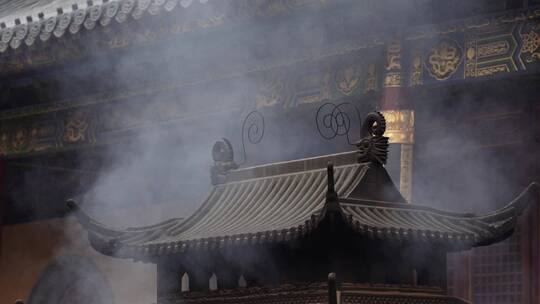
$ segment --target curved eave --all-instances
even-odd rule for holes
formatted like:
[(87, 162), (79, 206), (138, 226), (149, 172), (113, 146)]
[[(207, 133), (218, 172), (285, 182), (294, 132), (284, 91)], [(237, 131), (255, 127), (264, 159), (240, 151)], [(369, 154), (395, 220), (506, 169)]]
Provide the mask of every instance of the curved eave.
[(472, 214), (465, 214), (446, 212), (427, 207), (380, 202), (367, 202), (351, 199), (341, 199), (341, 209), (346, 222), (357, 232), (371, 238), (379, 238), (399, 240), (430, 242), (443, 244), (452, 249), (468, 249), (472, 247), (484, 246), (499, 242), (511, 236), (515, 229), (518, 222), (518, 218), (528, 206), (538, 202), (539, 196), (539, 187), (537, 183), (532, 183), (515, 199), (503, 208), (489, 214), (477, 216)]
[[(216, 250), (220, 248), (246, 246), (275, 244), (293, 241), (309, 234), (315, 228), (322, 217), (313, 215), (311, 219), (300, 225), (286, 229), (278, 230), (272, 230), (253, 233), (240, 234), (222, 237), (204, 238), (182, 241), (172, 241), (164, 243), (159, 243), (140, 245), (122, 245), (116, 242), (107, 244), (103, 243), (104, 247), (99, 251), (103, 252), (106, 251), (110, 255), (126, 258), (140, 258), (144, 256), (157, 256), (183, 253), (188, 251), (211, 250)], [(102, 243), (104, 239), (97, 239), (95, 244)]]
[(91, 232), (99, 235), (105, 238), (114, 238), (120, 236), (125, 232), (118, 230), (112, 229), (101, 223), (95, 220), (90, 216), (83, 210), (81, 208), (74, 200), (70, 199), (65, 203), (69, 209), (75, 216), (81, 225), (87, 230)]
[[(75, 208), (75, 213), (85, 228), (89, 230), (89, 237), (93, 246), (102, 253), (119, 257), (140, 259), (144, 256), (151, 256), (182, 253), (187, 251), (215, 249), (225, 247), (287, 242), (304, 236), (317, 227), (325, 213), (326, 182), (326, 168), (308, 171), (278, 175), (215, 186), (199, 209), (191, 216), (184, 221), (170, 221), (154, 226), (120, 231), (109, 228), (92, 219), (71, 202), (70, 206)], [(336, 190), (344, 195), (348, 195), (362, 179), (368, 167), (356, 164), (337, 167), (335, 173), (337, 179)]]
[(68, 207), (75, 216), (84, 229), (88, 231), (90, 241), (93, 247), (98, 251), (108, 255), (116, 255), (114, 250), (119, 244), (133, 242), (139, 242), (150, 241), (156, 238), (165, 230), (172, 226), (178, 225), (183, 222), (183, 218), (175, 218), (164, 221), (154, 225), (131, 228), (127, 228), (122, 230), (118, 229), (113, 229), (94, 219), (83, 210), (75, 201), (70, 199), (66, 203)]

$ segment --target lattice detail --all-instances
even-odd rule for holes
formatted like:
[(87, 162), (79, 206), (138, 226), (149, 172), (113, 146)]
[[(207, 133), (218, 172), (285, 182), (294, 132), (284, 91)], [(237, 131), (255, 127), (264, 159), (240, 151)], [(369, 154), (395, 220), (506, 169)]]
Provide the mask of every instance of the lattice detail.
[(522, 258), (519, 233), (504, 242), (487, 247), (474, 249), (472, 257), (472, 286), (473, 302), (479, 304), (505, 304), (522, 303), (523, 291), (523, 271)]

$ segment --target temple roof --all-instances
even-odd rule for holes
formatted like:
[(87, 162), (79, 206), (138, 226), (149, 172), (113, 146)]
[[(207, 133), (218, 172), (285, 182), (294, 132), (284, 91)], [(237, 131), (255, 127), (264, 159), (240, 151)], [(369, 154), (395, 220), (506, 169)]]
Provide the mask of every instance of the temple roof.
[[(214, 186), (202, 206), (190, 218), (170, 220), (154, 226), (121, 230), (108, 228), (87, 216), (73, 201), (69, 203), (84, 227), (88, 229), (91, 242), (96, 249), (106, 254), (122, 257), (150, 256), (183, 252), (195, 249), (215, 249), (220, 247), (253, 244), (287, 242), (309, 234), (327, 216), (329, 206), (327, 197), (328, 181), (326, 163), (330, 161), (336, 164), (333, 174), (339, 212), (346, 223), (358, 233), (370, 238), (439, 242), (457, 249), (462, 249), (494, 243), (508, 237), (514, 230), (517, 218), (529, 203), (536, 200), (538, 185), (532, 184), (512, 202), (505, 207), (487, 215), (477, 216), (472, 214), (450, 213), (423, 206), (407, 204), (398, 192), (382, 165), (371, 163), (357, 163), (356, 152), (345, 153), (230, 171), (225, 181)], [(382, 193), (377, 189), (386, 189)]]
[(4, 52), (9, 48), (18, 49), (23, 43), (30, 47), (36, 40), (47, 41), (53, 36), (60, 38), (67, 32), (76, 35), (83, 27), (87, 30), (93, 30), (99, 22), (102, 26), (107, 26), (114, 20), (121, 24), (130, 18), (138, 20), (147, 12), (151, 15), (156, 15), (162, 11), (171, 11), (177, 7), (187, 8), (194, 2), (205, 3), (209, 0), (158, 0), (154, 1), (148, 0), (111, 0), (107, 1), (99, 0), (94, 1), (74, 0), (0, 0), (0, 48), (0, 52)]
[(386, 121), (381, 113), (369, 113), (365, 119), (360, 130), (361, 140), (356, 143), (357, 151), (240, 169), (234, 161), (232, 146), (228, 140), (219, 141), (213, 146), (212, 153), (215, 162), (211, 171), (214, 186), (200, 208), (187, 219), (174, 219), (152, 226), (118, 230), (109, 228), (94, 220), (81, 210), (74, 201), (68, 201), (68, 205), (75, 213), (82, 225), (88, 230), (91, 243), (97, 250), (107, 255), (136, 258), (182, 253), (193, 250), (214, 250), (219, 248), (246, 245), (289, 242), (312, 233), (329, 214), (334, 214), (358, 234), (366, 238), (412, 242), (429, 242), (436, 246), (442, 246), (448, 250), (458, 250), (495, 243), (511, 235), (517, 223), (517, 219), (530, 203), (538, 201), (538, 185), (534, 183), (508, 205), (490, 214), (480, 215), (447, 212), (423, 206), (408, 204), (398, 191), (384, 167), (387, 158), (388, 138), (383, 136), (386, 129)]

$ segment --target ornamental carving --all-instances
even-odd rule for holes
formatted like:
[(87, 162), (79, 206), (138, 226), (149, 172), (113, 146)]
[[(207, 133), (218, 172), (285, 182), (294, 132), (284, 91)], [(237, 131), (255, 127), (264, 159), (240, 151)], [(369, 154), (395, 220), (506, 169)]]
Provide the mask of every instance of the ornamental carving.
[(387, 57), (386, 70), (391, 71), (401, 70), (402, 66), (401, 65), (401, 43), (398, 41), (393, 41), (395, 42), (391, 42), (388, 46), (387, 53)]
[(360, 83), (360, 68), (356, 66), (350, 66), (345, 68), (338, 70), (336, 74), (336, 86), (338, 90), (342, 93), (346, 95), (350, 95), (355, 89), (357, 89)]
[(275, 76), (269, 76), (262, 80), (260, 84), (259, 91), (257, 94), (255, 99), (257, 108), (270, 107), (276, 105), (285, 101), (285, 86), (283, 81), (279, 77)]
[(416, 54), (413, 58), (411, 68), (412, 72), (411, 75), (411, 86), (415, 86), (422, 85), (422, 59), (420, 55)]
[(540, 58), (540, 53), (538, 50), (540, 46), (540, 36), (532, 29), (527, 33), (522, 34), (523, 45), (521, 51), (521, 53), (526, 55), (524, 59), (528, 62), (532, 62)]
[(477, 38), (472, 35), (468, 35), (466, 39), (465, 46), (466, 51), (465, 52), (465, 62), (464, 66), (465, 70), (465, 78), (472, 77), (476, 77), (477, 58), (477, 54), (476, 50), (477, 46)]
[(88, 114), (84, 111), (74, 111), (67, 117), (65, 125), (65, 129), (63, 138), (65, 142), (72, 143), (83, 142), (88, 140), (87, 136), (87, 132), (89, 125), (88, 118)]
[(414, 144), (414, 111), (410, 110), (387, 110), (382, 112), (386, 121), (386, 130), (385, 134), (389, 139), (389, 143), (410, 144)]
[(28, 133), (25, 129), (19, 129), (17, 130), (16, 130), (12, 137), (11, 146), (12, 144), (13, 149), (17, 151), (21, 151), (25, 149), (28, 145), (29, 142)]
[(361, 139), (355, 144), (358, 149), (358, 158), (359, 162), (370, 162), (382, 164), (386, 164), (389, 144), (389, 138), (384, 136), (383, 136), (386, 130), (386, 121), (384, 116), (379, 112), (372, 113), (369, 113), (362, 124), (360, 132)]
[(8, 137), (7, 133), (0, 133), (0, 156), (3, 155), (7, 154), (8, 141)]
[(385, 75), (384, 82), (384, 87), (400, 87), (402, 84), (402, 77), (401, 73), (397, 72), (393, 72), (395, 73), (388, 73)]
[(446, 39), (441, 41), (431, 49), (426, 58), (425, 65), (431, 76), (438, 80), (445, 80), (449, 78), (457, 71), (458, 67), (461, 62), (463, 57), (463, 53), (461, 48), (456, 41), (450, 39)]
[(495, 65), (483, 68), (478, 68), (477, 71), (476, 76), (478, 77), (487, 76), (491, 76), (499, 73), (510, 72), (508, 65), (504, 64), (499, 64), (501, 65)]
[(317, 103), (321, 102), (330, 98), (332, 83), (333, 76), (330, 72), (326, 72), (320, 73), (316, 71), (307, 71), (298, 77), (295, 83), (294, 89), (296, 93), (296, 100), (297, 104), (306, 104)]
[(490, 43), (478, 46), (477, 53), (477, 57), (480, 58), (484, 58), (488, 57), (504, 55), (507, 54), (510, 49), (510, 45), (509, 45), (508, 41), (504, 40), (500, 41), (497, 41)]
[(211, 175), (212, 183), (215, 184), (222, 183), (225, 179), (227, 172), (234, 169), (238, 168), (238, 166), (234, 160), (234, 154), (233, 149), (231, 143), (227, 139), (223, 138), (222, 140), (215, 143), (212, 148), (212, 157), (214, 161), (214, 164), (211, 169)]
[(387, 72), (384, 78), (384, 82), (383, 83), (384, 87), (398, 87), (403, 85), (403, 78), (401, 74), (402, 65), (401, 62), (401, 55), (402, 49), (400, 41), (394, 41), (389, 43), (387, 47), (387, 57), (386, 68)]
[(375, 91), (377, 87), (377, 80), (376, 69), (375, 64), (369, 64), (368, 67), (367, 71), (367, 75), (365, 83), (365, 92)]

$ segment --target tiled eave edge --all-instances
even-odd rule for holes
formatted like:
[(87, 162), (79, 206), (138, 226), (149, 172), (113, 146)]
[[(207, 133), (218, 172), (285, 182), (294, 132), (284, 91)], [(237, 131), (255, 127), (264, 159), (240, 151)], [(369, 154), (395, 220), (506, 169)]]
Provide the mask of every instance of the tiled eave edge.
[[(447, 246), (449, 250), (455, 250), (468, 249), (475, 246), (482, 246), (503, 240), (511, 235), (517, 223), (517, 219), (527, 207), (534, 203), (538, 203), (539, 187), (537, 183), (532, 183), (514, 200), (506, 206), (492, 213), (481, 216), (473, 216), (469, 214), (455, 214), (420, 206), (405, 205), (402, 209), (414, 212), (424, 212), (430, 210), (444, 216), (450, 215), (462, 217), (463, 223), (468, 219), (481, 219), (485, 225), (493, 221), (501, 221), (503, 216), (505, 223), (493, 229), (490, 234), (474, 233), (460, 233), (452, 234), (429, 230), (393, 229), (380, 229), (367, 225), (361, 225), (351, 217), (344, 215), (345, 222), (361, 235), (373, 239), (384, 239), (390, 241), (422, 242), (437, 243)], [(263, 244), (288, 242), (305, 236), (315, 229), (324, 218), (326, 213), (326, 207), (320, 212), (315, 213), (301, 225), (285, 229), (212, 238), (197, 239), (186, 241), (174, 241), (163, 243), (136, 245), (122, 245), (109, 238), (103, 238), (98, 234), (89, 232), (91, 243), (96, 249), (106, 254), (118, 257), (136, 259), (151, 256), (158, 256), (183, 253), (187, 251), (212, 250), (233, 246), (245, 246)]]
[(288, 229), (276, 230), (272, 230), (255, 233), (242, 234), (212, 238), (206, 238), (183, 241), (174, 241), (162, 243), (139, 245), (128, 245), (122, 244), (112, 239), (104, 238), (100, 235), (89, 231), (89, 238), (92, 245), (95, 249), (107, 255), (122, 258), (132, 258), (136, 260), (151, 256), (158, 256), (183, 253), (189, 251), (196, 251), (217, 250), (221, 248), (236, 246), (249, 246), (261, 244), (267, 244), (288, 242), (305, 236), (317, 227), (322, 217), (318, 214), (312, 216), (302, 224)]
[[(113, 0), (99, 4), (94, 4), (89, 0), (87, 8), (79, 8), (75, 5), (73, 5), (70, 12), (64, 12), (62, 8), (58, 8), (58, 15), (45, 18), (41, 13), (39, 19), (34, 21), (32, 16), (27, 17), (27, 23), (23, 23), (17, 18), (15, 26), (3, 28), (0, 32), (0, 54), (9, 49), (15, 50), (22, 46), (31, 47), (37, 41), (47, 42), (52, 37), (61, 38), (68, 32), (73, 35), (78, 33), (83, 28), (90, 31), (94, 29), (99, 24), (103, 27), (110, 25), (113, 21), (120, 23), (125, 23), (128, 19), (139, 20), (147, 13), (150, 15), (157, 15), (164, 11), (170, 12), (179, 7), (186, 8), (191, 5), (194, 0)], [(200, 3), (205, 3), (209, 0), (199, 0)]]

